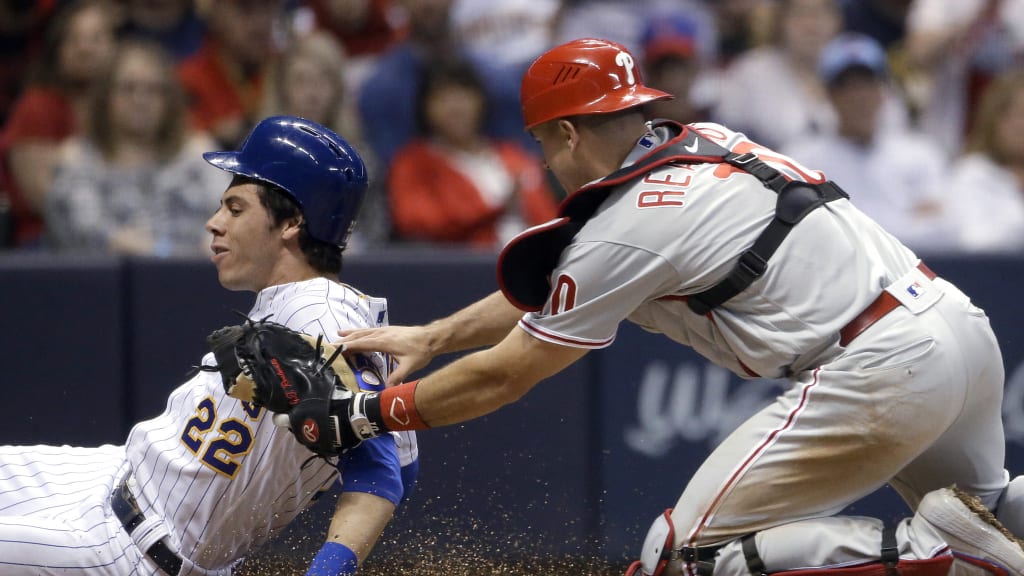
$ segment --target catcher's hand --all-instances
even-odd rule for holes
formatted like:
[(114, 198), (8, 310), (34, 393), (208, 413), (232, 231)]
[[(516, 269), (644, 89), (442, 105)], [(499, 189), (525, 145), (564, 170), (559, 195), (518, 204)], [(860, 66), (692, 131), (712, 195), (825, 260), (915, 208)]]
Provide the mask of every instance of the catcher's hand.
[(280, 324), (264, 320), (246, 322), (240, 325), (225, 327), (211, 333), (207, 340), (214, 354), (225, 390), (231, 396), (266, 408), (278, 414), (274, 423), (283, 424), (282, 415), (287, 415), (287, 426), (299, 442), (320, 456), (334, 456), (360, 442), (355, 436), (352, 426), (331, 414), (332, 400), (343, 402), (359, 390), (358, 380), (338, 347), (313, 337), (293, 331)]

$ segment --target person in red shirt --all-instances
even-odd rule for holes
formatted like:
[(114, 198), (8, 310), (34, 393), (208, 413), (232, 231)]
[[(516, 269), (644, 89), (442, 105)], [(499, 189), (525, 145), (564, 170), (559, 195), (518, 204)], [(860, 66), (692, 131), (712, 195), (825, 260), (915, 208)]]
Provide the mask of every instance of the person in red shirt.
[(283, 0), (224, 0), (212, 4), (205, 14), (208, 26), (207, 36), (197, 53), (179, 64), (179, 76), (186, 91), (193, 122), (197, 129), (208, 132), (225, 148), (234, 148), (259, 118), (262, 108), (266, 70), (277, 50), (274, 40), (274, 27), (283, 10)]
[(313, 13), (316, 27), (333, 35), (342, 45), (347, 55), (351, 57), (370, 56), (381, 53), (391, 46), (401, 32), (389, 21), (389, 13), (392, 8), (393, 0), (307, 0), (306, 4)]
[(115, 28), (115, 14), (110, 4), (102, 0), (84, 0), (69, 5), (54, 18), (46, 32), (42, 54), (33, 71), (34, 78), (14, 104), (0, 137), (0, 196), (4, 191), (8, 195), (14, 222), (14, 244), (22, 246), (36, 244), (42, 235), (46, 193), (49, 188), (61, 144), (84, 125), (90, 88), (106, 71), (116, 47)]
[(525, 150), (517, 141), (488, 139), (482, 131), (488, 103), (484, 87), (471, 66), (461, 61), (443, 60), (427, 67), (418, 100), (420, 135), (400, 149), (393, 160), (389, 176), (389, 193), (394, 233), (399, 240), (465, 245), (487, 249), (499, 249), (506, 241), (526, 227), (550, 220), (556, 216), (556, 200), (548, 185), (540, 161)]

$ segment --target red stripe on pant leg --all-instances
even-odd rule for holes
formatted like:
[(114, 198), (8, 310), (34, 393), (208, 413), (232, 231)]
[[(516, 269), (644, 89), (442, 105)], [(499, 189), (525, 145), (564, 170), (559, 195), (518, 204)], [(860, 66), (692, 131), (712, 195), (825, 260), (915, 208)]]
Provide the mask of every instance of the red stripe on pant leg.
[(802, 412), (807, 403), (810, 390), (818, 384), (818, 379), (821, 368), (819, 367), (813, 373), (812, 381), (805, 386), (802, 392), (800, 402), (789, 414), (784, 425), (771, 432), (765, 439), (730, 477), (721, 490), (717, 493), (710, 506), (690, 535), (688, 545), (696, 547), (701, 529), (709, 524), (722, 500), (731, 490), (739, 479), (767, 448), (771, 446), (779, 435), (793, 426), (800, 412)]

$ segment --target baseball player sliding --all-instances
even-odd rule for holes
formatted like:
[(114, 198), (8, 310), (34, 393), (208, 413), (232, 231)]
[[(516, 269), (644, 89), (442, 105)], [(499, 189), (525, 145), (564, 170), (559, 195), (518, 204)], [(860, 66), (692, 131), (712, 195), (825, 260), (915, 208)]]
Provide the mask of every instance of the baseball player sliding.
[[(570, 194), (560, 207), (560, 218), (522, 233), (505, 247), (498, 262), (501, 291), (427, 326), (348, 330), (343, 341), (350, 352), (385, 351), (399, 362), (389, 381), (396, 385), (439, 353), (488, 346), (416, 380), (371, 393), (357, 393), (334, 407), (356, 425), (343, 428), (349, 447), (385, 431), (422, 429), (458, 423), (499, 409), (592, 350), (612, 345), (620, 321), (628, 320), (691, 348), (742, 377), (787, 378), (789, 390), (737, 428), (703, 463), (672, 508), (656, 518), (628, 575), (868, 575), (1024, 574), (1024, 552), (1009, 530), (1024, 532), (1024, 479), (1008, 480), (1000, 413), (1004, 377), (1000, 352), (986, 316), (963, 293), (855, 207), (844, 191), (822, 175), (719, 125), (646, 121), (642, 105), (671, 96), (643, 85), (634, 57), (618, 43), (586, 38), (555, 47), (531, 64), (522, 81), (521, 100), (526, 126), (541, 145), (547, 165)], [(916, 513), (893, 527), (871, 518), (836, 516), (843, 508), (886, 484), (894, 486)]]
[[(268, 409), (227, 396), (212, 353), (202, 359), (203, 370), (172, 392), (162, 415), (134, 426), (125, 445), (94, 448), (34, 446), (0, 446), (0, 574), (11, 576), (165, 574), (169, 576), (228, 575), (244, 556), (291, 522), (315, 498), (340, 478), (342, 487), (328, 538), (306, 574), (310, 576), (353, 574), (413, 484), (418, 463), (414, 435), (383, 436), (335, 459), (319, 458), (274, 423)], [(362, 160), (346, 142), (322, 125), (292, 117), (272, 117), (258, 123), (238, 152), (213, 152), (203, 155), (210, 164), (236, 175), (206, 227), (213, 237), (211, 248), (221, 284), (231, 290), (251, 290), (258, 293), (249, 318), (269, 318), (301, 333), (332, 336), (340, 329), (381, 326), (387, 322), (386, 300), (369, 297), (337, 281), (343, 250), (366, 189), (366, 172)], [(365, 389), (380, 388), (388, 367), (383, 354), (364, 355), (362, 373), (377, 372), (360, 380)]]

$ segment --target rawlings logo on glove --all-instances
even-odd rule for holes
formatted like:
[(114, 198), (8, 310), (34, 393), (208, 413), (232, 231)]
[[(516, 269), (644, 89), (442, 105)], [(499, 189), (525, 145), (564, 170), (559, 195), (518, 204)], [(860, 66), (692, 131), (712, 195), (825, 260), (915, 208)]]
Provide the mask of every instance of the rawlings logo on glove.
[(282, 325), (264, 319), (222, 328), (210, 334), (207, 340), (218, 365), (207, 369), (220, 371), (225, 391), (232, 397), (263, 407), (275, 413), (274, 424), (286, 425), (299, 442), (318, 455), (326, 457), (335, 456), (361, 442), (347, 422), (339, 426), (338, 410), (347, 412), (347, 406), (360, 390), (357, 377), (341, 353), (341, 348), (324, 342), (322, 337), (314, 337), (296, 332)]

